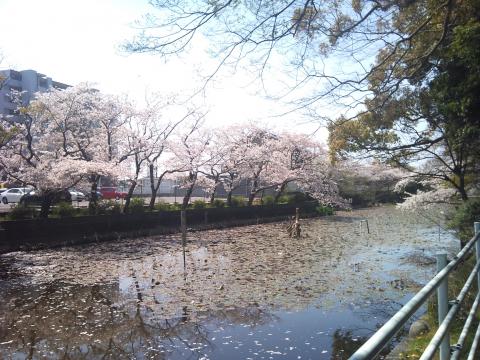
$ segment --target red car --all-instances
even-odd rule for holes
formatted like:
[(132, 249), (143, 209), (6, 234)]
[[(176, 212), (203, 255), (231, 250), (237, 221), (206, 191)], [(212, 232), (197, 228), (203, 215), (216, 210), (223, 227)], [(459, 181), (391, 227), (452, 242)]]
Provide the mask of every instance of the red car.
[(124, 199), (127, 195), (127, 193), (122, 191), (118, 191), (116, 187), (103, 187), (99, 189), (99, 191), (102, 195), (103, 199)]

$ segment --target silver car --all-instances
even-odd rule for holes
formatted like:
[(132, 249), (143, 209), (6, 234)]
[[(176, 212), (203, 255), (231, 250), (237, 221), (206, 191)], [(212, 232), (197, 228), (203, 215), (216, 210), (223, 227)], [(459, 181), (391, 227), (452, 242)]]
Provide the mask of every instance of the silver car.
[(10, 188), (1, 193), (1, 202), (4, 204), (14, 203), (18, 203), (23, 195), (31, 191), (31, 188)]
[(71, 200), (74, 201), (80, 202), (84, 200), (85, 198), (85, 197), (84, 193), (73, 189), (70, 189), (68, 190), (71, 196)]

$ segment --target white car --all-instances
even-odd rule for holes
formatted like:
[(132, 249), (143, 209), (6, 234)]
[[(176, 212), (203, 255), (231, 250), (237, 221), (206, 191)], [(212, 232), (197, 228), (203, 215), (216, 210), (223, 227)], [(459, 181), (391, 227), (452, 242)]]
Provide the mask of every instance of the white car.
[(1, 201), (3, 204), (14, 203), (18, 203), (23, 195), (31, 191), (31, 188), (11, 188), (1, 193)]
[(71, 190), (68, 190), (71, 196), (71, 200), (74, 201), (80, 202), (84, 200), (85, 198), (85, 197), (84, 193), (81, 192), (73, 189), (69, 189)]

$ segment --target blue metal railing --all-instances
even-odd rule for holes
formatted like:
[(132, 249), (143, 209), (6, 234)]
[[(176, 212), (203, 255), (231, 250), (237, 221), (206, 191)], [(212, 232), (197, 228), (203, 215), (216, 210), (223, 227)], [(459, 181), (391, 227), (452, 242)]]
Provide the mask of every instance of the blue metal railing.
[[(447, 297), (440, 292), (438, 297), (439, 305), (447, 310), (450, 303), (451, 306), (447, 313), (442, 315), (439, 312), (439, 328), (422, 355), (420, 360), (432, 359), (440, 347), (440, 360), (456, 360), (460, 355), (468, 332), (478, 308), (480, 295), (475, 300), (458, 341), (455, 345), (450, 346), (448, 333), (451, 325), (476, 277), (480, 289), (480, 240), (480, 222), (475, 222), (475, 235), (455, 257), (452, 261), (445, 266), (408, 302), (364, 344), (351, 356), (349, 360), (369, 360), (374, 358), (392, 339), (399, 330), (403, 328), (411, 317), (428, 299), (434, 291), (442, 287), (446, 289), (448, 276), (455, 268), (461, 264), (475, 245), (477, 263), (457, 298), (449, 302)], [(480, 342), (480, 324), (476, 332), (473, 344), (470, 350), (468, 360), (473, 360), (477, 348)]]

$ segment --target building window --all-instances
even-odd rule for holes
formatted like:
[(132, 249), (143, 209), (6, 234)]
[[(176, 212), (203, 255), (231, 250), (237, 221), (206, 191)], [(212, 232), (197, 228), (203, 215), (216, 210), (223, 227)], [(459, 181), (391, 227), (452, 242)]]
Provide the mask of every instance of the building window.
[(38, 80), (38, 84), (41, 88), (42, 87), (46, 88), (47, 86), (47, 80), (44, 78), (39, 78)]
[(69, 86), (65, 84), (54, 81), (52, 81), (52, 86), (56, 89), (58, 89), (63, 90), (68, 88)]
[(22, 81), (22, 75), (21, 73), (14, 70), (10, 70), (10, 77), (13, 81), (14, 80)]

